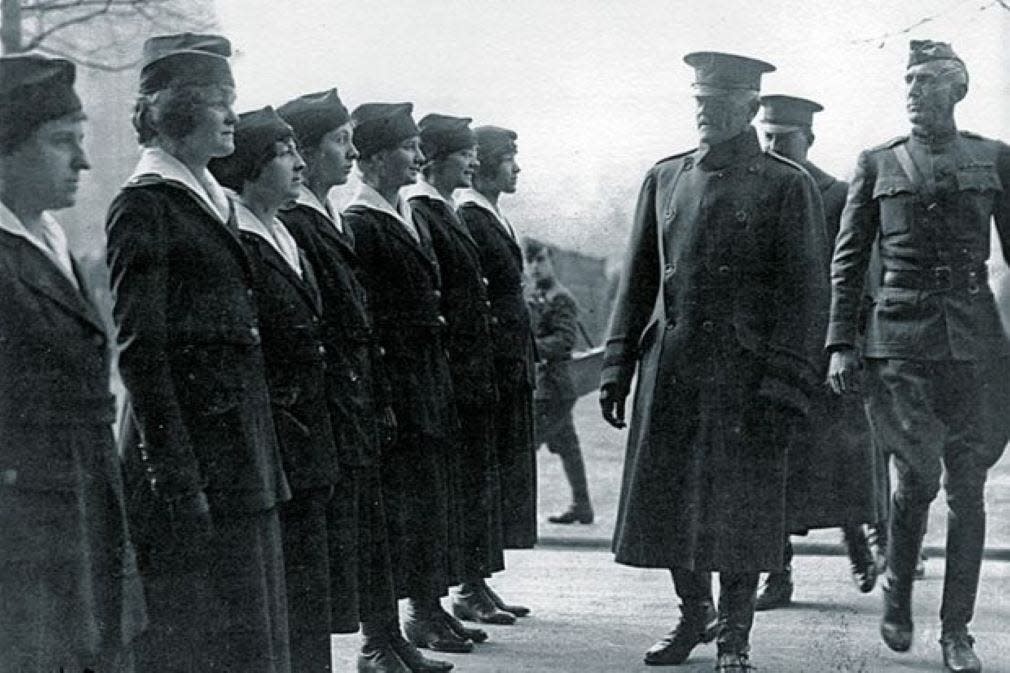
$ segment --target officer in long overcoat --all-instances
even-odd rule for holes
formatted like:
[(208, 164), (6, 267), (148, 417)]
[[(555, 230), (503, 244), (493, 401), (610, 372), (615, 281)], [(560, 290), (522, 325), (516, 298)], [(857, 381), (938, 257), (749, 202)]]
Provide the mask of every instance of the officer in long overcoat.
[(967, 66), (946, 43), (912, 40), (905, 78), (911, 133), (862, 152), (850, 190), (832, 263), (832, 300), (827, 346), (832, 352), (829, 379), (837, 392), (855, 390), (859, 360), (854, 348), (865, 277), (873, 247), (878, 251), (881, 269), (875, 303), (867, 321), (864, 352), (867, 407), (876, 443), (893, 460), (898, 478), (890, 514), (890, 538), (881, 635), (887, 645), (898, 652), (908, 650), (912, 641), (911, 594), (915, 567), (929, 505), (939, 492), (942, 473), (948, 509), (946, 568), (940, 618), (943, 661), (951, 671), (979, 671), (981, 666), (968, 631), (977, 592), (985, 532), (984, 488), (988, 470), (1003, 452), (1002, 440), (994, 442), (987, 421), (987, 363), (1010, 353), (987, 277), (991, 221), (995, 222), (1005, 257), (1010, 247), (1010, 146), (956, 128), (954, 107), (968, 92)]
[(80, 172), (90, 168), (82, 146), (84, 119), (81, 102), (74, 91), (75, 67), (68, 61), (33, 55), (0, 57), (0, 670), (4, 673), (43, 673), (92, 670), (114, 673), (132, 672), (130, 650), (145, 621), (143, 593), (127, 525), (120, 468), (112, 432), (116, 404), (109, 389), (110, 351), (106, 330), (77, 261), (70, 255), (63, 227), (47, 212), (74, 205)]
[[(852, 576), (860, 592), (871, 591), (876, 581), (876, 568), (862, 524), (875, 524), (881, 519), (877, 509), (877, 493), (886, 488), (886, 481), (877, 478), (876, 455), (869, 437), (869, 428), (861, 399), (856, 396), (839, 397), (824, 386), (812, 397), (810, 413), (790, 454), (787, 496), (787, 525), (791, 533), (804, 534), (811, 529), (840, 527), (849, 557)], [(767, 148), (800, 164), (813, 178), (821, 196), (825, 222), (828, 241), (835, 241), (848, 186), (808, 160), (808, 151), (814, 140), (813, 115), (824, 108), (814, 101), (788, 95), (770, 95), (761, 97), (762, 113), (761, 125)], [(790, 604), (793, 587), (791, 563), (792, 547), (787, 537), (784, 549), (786, 564), (782, 571), (769, 574), (757, 601), (757, 610), (777, 608)], [(820, 365), (826, 376), (828, 360), (826, 352)]]
[[(822, 323), (817, 314), (827, 295), (826, 245), (819, 200), (811, 179), (796, 163), (762, 150), (751, 122), (757, 112), (760, 74), (775, 69), (765, 62), (728, 54), (701, 52), (684, 57), (694, 68), (700, 148), (659, 161), (646, 175), (639, 196), (622, 279), (611, 321), (602, 375), (601, 404), (606, 421), (622, 427), (625, 401), (636, 368), (639, 374), (614, 545), (618, 563), (671, 569), (684, 616), (679, 626), (645, 655), (648, 664), (681, 664), (694, 646), (719, 634), (717, 671), (750, 670), (748, 646), (759, 572), (782, 567), (787, 449), (796, 419), (804, 415), (817, 382)], [(710, 571), (720, 571), (718, 625), (711, 598)]]

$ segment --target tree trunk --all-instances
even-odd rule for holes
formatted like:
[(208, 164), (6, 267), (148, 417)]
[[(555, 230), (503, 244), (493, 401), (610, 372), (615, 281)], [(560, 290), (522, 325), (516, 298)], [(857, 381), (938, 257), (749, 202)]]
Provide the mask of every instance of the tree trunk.
[(21, 0), (0, 0), (0, 53), (5, 54), (17, 53), (22, 51), (22, 31)]

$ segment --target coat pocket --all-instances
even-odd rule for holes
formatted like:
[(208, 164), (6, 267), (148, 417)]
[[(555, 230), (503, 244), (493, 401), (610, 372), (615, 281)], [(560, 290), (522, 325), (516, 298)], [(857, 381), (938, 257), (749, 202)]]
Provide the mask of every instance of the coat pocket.
[(893, 175), (880, 175), (874, 185), (872, 197), (879, 202), (881, 231), (884, 236), (906, 233), (909, 231), (917, 196), (917, 191), (914, 184), (905, 176)]

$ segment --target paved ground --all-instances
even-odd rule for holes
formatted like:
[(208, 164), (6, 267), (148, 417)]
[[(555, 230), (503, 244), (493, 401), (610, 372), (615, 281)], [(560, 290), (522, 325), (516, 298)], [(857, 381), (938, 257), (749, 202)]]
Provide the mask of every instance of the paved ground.
[[(485, 626), (492, 639), (467, 655), (446, 655), (461, 673), (604, 673), (666, 670), (688, 673), (710, 671), (714, 665), (715, 645), (699, 646), (686, 665), (661, 670), (641, 664), (642, 653), (677, 620), (678, 612), (667, 572), (632, 569), (614, 564), (609, 552), (553, 547), (508, 554), (508, 570), (491, 582), (506, 598), (532, 606), (534, 613), (514, 626)], [(879, 589), (868, 595), (859, 594), (849, 580), (844, 558), (827, 556), (806, 556), (796, 559), (796, 604), (789, 609), (758, 614), (752, 637), (752, 658), (760, 673), (856, 673), (944, 671), (939, 652), (937, 614), (942, 583), (936, 571), (916, 584), (915, 604), (916, 636), (911, 652), (901, 655), (891, 652), (878, 640)], [(983, 567), (981, 599), (972, 628), (986, 673), (1010, 673), (1010, 563), (988, 562)], [(358, 636), (335, 637), (335, 671), (353, 671)]]

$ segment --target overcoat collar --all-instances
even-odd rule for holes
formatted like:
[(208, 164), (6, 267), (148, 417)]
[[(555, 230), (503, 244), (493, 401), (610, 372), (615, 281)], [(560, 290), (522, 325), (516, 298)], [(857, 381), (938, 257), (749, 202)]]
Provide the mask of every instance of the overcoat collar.
[(269, 226), (263, 222), (237, 198), (234, 199), (236, 220), (240, 231), (248, 232), (259, 237), (269, 244), (280, 257), (298, 276), (302, 277), (303, 269), (297, 244), (290, 233), (278, 219), (274, 218), (273, 226)]
[(724, 142), (713, 146), (703, 145), (699, 147), (697, 158), (698, 165), (704, 169), (711, 170), (719, 170), (724, 169), (759, 155), (762, 151), (755, 128), (752, 126), (736, 136)]
[(404, 215), (395, 209), (372, 187), (362, 182), (358, 191), (347, 207), (359, 206), (373, 210), (395, 219), (401, 226), (393, 227), (392, 231), (409, 243), (410, 247), (414, 250), (429, 264), (437, 268), (437, 263), (424, 244), (419, 228), (412, 221), (408, 222)]
[(427, 198), (445, 204), (450, 225), (461, 235), (476, 245), (469, 231), (457, 215), (455, 199), (451, 198), (447, 199), (430, 183), (422, 179), (401, 191), (401, 197), (406, 205), (407, 212), (410, 212), (410, 201), (415, 198)]
[(819, 191), (823, 193), (835, 183), (836, 179), (809, 161), (805, 161), (800, 164), (810, 175), (813, 179)]
[(201, 183), (184, 164), (165, 150), (155, 147), (143, 148), (137, 166), (126, 184), (130, 184), (146, 177), (156, 177), (162, 180), (180, 185), (186, 189), (222, 224), (229, 222), (230, 208), (229, 200), (224, 190), (205, 167), (202, 182), (208, 186), (206, 190)]
[(79, 285), (74, 274), (72, 259), (64, 230), (50, 213), (46, 212), (42, 213), (40, 224), (44, 231), (37, 233), (29, 230), (11, 210), (0, 201), (0, 229), (26, 240), (38, 249), (60, 272), (64, 278), (78, 289)]
[(514, 228), (497, 207), (492, 204), (486, 197), (474, 188), (467, 188), (458, 191), (456, 195), (456, 201), (459, 206), (467, 204), (472, 204), (490, 213), (498, 223), (503, 234), (514, 244), (518, 247), (518, 242)]

